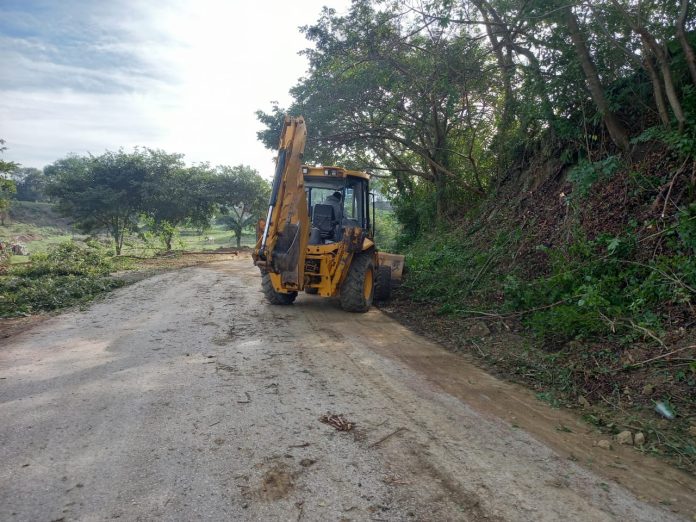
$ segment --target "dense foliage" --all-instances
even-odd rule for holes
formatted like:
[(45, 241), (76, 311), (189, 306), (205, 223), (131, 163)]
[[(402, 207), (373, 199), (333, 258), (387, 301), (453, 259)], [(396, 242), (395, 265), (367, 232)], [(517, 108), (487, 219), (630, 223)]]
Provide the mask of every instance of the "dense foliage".
[(513, 168), (521, 168), (538, 152), (572, 161), (583, 157), (589, 162), (629, 150), (632, 141), (648, 128), (690, 134), (694, 127), (694, 107), (686, 100), (696, 84), (692, 31), (696, 15), (686, 0), (675, 4), (656, 1), (637, 3), (614, 0), (596, 0), (576, 5), (560, 2), (489, 0), (430, 0), (423, 2), (388, 2), (377, 0), (356, 0), (345, 16), (326, 8), (317, 22), (301, 29), (313, 46), (304, 52), (311, 64), (309, 72), (291, 91), (294, 102), (288, 107), (273, 106), (270, 112), (259, 111), (258, 118), (268, 127), (258, 135), (267, 146), (274, 147), (284, 112), (304, 115), (311, 130), (308, 148), (309, 159), (390, 173), (394, 204), (404, 209), (400, 216), (409, 234), (427, 229), (439, 220), (462, 213), (495, 188)]

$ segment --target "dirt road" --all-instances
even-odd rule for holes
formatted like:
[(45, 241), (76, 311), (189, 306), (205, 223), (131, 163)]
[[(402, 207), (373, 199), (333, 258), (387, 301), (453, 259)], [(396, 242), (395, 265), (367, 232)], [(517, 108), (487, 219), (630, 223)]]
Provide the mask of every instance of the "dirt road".
[[(692, 520), (696, 511), (696, 480), (624, 447), (607, 450), (592, 447), (599, 435), (567, 413), (550, 409), (519, 387), (499, 381), (403, 327), (374, 309), (365, 315), (345, 314), (333, 301), (302, 295), (292, 307), (271, 307), (263, 302), (257, 272), (246, 259), (164, 273), (117, 291), (84, 311), (67, 312), (6, 341), (0, 352), (0, 521), (106, 520), (490, 520), (629, 520), (633, 521)], [(356, 427), (343, 433), (318, 420), (327, 411), (342, 415)]]

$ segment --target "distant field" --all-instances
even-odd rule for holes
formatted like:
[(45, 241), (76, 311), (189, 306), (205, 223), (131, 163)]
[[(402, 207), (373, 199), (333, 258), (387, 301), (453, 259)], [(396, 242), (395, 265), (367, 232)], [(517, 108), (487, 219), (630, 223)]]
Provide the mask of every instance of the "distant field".
[[(236, 247), (236, 238), (233, 232), (215, 224), (210, 230), (206, 231), (200, 236), (196, 230), (181, 230), (181, 239), (184, 244), (185, 250), (210, 250), (220, 248)], [(255, 234), (250, 231), (242, 235), (241, 246), (254, 246), (256, 241)]]

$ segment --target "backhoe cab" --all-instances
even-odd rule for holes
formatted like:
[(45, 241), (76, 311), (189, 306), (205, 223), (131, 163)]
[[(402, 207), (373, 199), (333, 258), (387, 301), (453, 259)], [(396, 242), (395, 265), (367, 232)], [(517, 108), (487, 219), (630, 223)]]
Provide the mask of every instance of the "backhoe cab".
[(286, 117), (281, 136), (274, 180), (267, 217), (261, 220), (257, 229), (257, 242), (253, 255), (254, 263), (261, 269), (263, 290), (267, 300), (273, 304), (292, 304), (299, 291), (326, 297), (338, 296), (343, 309), (352, 312), (366, 312), (374, 300), (385, 300), (389, 298), (393, 281), (399, 282), (403, 265), (403, 256), (378, 252), (374, 240), (374, 218), (370, 211), (369, 174), (333, 166), (309, 166), (301, 164), (306, 136), (304, 119)]

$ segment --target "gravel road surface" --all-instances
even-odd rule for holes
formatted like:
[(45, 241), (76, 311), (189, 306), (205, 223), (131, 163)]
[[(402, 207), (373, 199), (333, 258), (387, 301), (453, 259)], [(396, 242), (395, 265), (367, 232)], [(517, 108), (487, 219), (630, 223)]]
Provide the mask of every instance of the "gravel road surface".
[[(301, 294), (294, 306), (273, 308), (262, 300), (259, 275), (247, 258), (163, 273), (116, 291), (85, 310), (64, 313), (6, 340), (0, 350), (0, 521), (139, 520), (279, 520), (298, 521), (399, 520), (526, 521), (693, 520), (696, 513), (696, 479), (627, 448), (600, 449), (594, 446), (600, 436), (569, 413), (551, 409), (520, 387), (497, 380), (456, 355), (415, 334), (375, 309), (366, 314), (345, 314), (334, 301)], [(343, 432), (319, 419), (328, 413), (341, 415), (353, 428)]]

